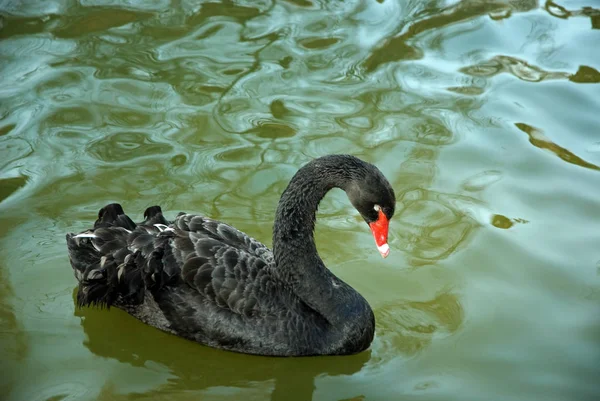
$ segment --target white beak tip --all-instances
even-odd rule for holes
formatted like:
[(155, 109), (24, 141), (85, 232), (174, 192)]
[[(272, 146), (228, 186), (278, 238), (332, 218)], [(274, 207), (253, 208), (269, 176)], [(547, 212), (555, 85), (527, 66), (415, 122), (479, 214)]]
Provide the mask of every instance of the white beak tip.
[(386, 243), (382, 244), (384, 245), (378, 246), (377, 247), (377, 248), (383, 258), (386, 258), (389, 254), (390, 249), (388, 244)]

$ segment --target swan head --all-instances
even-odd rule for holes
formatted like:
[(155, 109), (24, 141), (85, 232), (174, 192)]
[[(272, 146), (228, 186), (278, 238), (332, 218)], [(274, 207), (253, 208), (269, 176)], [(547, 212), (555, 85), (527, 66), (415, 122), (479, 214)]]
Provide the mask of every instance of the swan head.
[(349, 199), (368, 225), (374, 237), (377, 248), (383, 258), (387, 257), (390, 249), (387, 241), (388, 237), (389, 221), (393, 217), (395, 210), (395, 194), (389, 182), (377, 167), (367, 163), (367, 168), (360, 173), (346, 189)]

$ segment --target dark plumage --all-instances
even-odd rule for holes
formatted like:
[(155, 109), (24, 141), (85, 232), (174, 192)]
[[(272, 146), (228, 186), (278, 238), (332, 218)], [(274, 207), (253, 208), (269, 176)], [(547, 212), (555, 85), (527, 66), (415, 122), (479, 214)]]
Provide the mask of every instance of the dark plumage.
[(181, 213), (171, 222), (165, 219), (159, 206), (149, 207), (144, 214), (145, 221), (137, 224), (125, 215), (121, 205), (111, 204), (101, 209), (93, 229), (77, 234), (66, 234), (70, 260), (80, 285), (77, 296), (78, 305), (116, 306), (152, 326), (213, 347), (254, 354), (285, 356), (351, 354), (367, 349), (374, 336), (374, 315), (363, 297), (327, 269), (317, 253), (313, 236), (316, 211), (320, 201), (329, 189), (338, 187), (346, 191), (352, 203), (375, 232), (374, 224), (385, 220), (385, 238), (387, 242), (387, 222), (394, 214), (395, 196), (390, 184), (375, 166), (349, 155), (332, 155), (313, 160), (298, 171), (282, 195), (275, 218), (272, 251), (256, 240), (226, 224), (203, 216)]

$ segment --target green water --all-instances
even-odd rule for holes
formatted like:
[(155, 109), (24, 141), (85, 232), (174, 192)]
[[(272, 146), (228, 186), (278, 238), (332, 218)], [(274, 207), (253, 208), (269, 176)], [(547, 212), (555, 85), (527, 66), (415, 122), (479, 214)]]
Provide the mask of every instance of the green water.
[[(0, 1), (0, 394), (1, 400), (69, 400), (596, 400), (600, 399), (600, 15), (599, 1), (440, 1), (238, 0), (221, 2), (116, 0), (4, 1)], [(381, 260), (368, 229), (341, 192), (331, 192), (321, 205), (316, 235), (318, 249), (329, 268), (363, 294), (376, 312), (377, 335), (369, 351), (350, 357), (289, 359), (255, 357), (218, 351), (157, 331), (116, 310), (75, 309), (73, 298), (76, 283), (68, 263), (64, 233), (89, 228), (101, 206), (118, 200), (136, 221), (146, 207), (159, 203), (170, 217), (180, 211), (202, 213), (227, 222), (270, 245), (272, 221), (279, 195), (297, 168), (318, 155), (341, 152), (354, 154), (380, 166), (396, 190), (398, 204), (390, 228), (391, 257)]]

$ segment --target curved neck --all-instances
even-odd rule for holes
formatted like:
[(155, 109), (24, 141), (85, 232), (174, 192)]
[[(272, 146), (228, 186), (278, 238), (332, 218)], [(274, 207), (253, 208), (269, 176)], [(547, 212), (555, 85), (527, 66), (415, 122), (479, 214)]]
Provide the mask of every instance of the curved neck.
[[(340, 162), (340, 158), (330, 156), (314, 160), (302, 167), (294, 176), (283, 193), (279, 202), (274, 222), (273, 237), (273, 250), (276, 263), (279, 267), (297, 265), (295, 256), (300, 256), (302, 260), (312, 256), (316, 260), (321, 261), (317, 253), (313, 235), (316, 218), (316, 213), (320, 202), (329, 190), (335, 187), (345, 190), (347, 185), (352, 181), (352, 177), (348, 169), (344, 169), (344, 164)], [(294, 260), (289, 256), (294, 254)]]
[(296, 173), (283, 193), (278, 206), (273, 231), (273, 250), (278, 272), (303, 301), (333, 324), (341, 323), (357, 310), (357, 302), (361, 311), (368, 306), (363, 298), (349, 286), (339, 279), (325, 267), (316, 249), (313, 234), (318, 206), (321, 200), (330, 189), (336, 187), (346, 190), (355, 180), (360, 173), (360, 169), (353, 168), (356, 158), (335, 155), (317, 159), (307, 164)]

